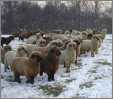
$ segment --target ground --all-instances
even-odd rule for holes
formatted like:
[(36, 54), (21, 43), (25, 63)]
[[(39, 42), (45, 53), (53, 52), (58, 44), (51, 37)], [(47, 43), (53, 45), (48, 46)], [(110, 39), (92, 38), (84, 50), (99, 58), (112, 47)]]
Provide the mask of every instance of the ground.
[[(49, 82), (47, 80), (47, 76), (45, 73), (42, 79), (38, 74), (36, 78), (35, 77), (35, 82), (32, 86), (32, 84), (26, 84), (25, 81), (25, 77), (21, 77), (22, 81), (22, 83), (20, 84), (12, 81), (13, 79), (13, 75), (10, 71), (6, 72), (4, 72), (4, 66), (5, 65), (1, 64), (1, 73), (2, 77), (1, 82), (1, 97), (4, 98), (41, 98), (48, 97), (69, 98), (79, 97), (98, 98), (112, 98), (112, 35), (108, 34), (110, 35), (107, 35), (102, 44), (101, 47), (95, 57), (91, 57), (89, 53), (80, 57), (77, 65), (73, 64), (72, 64), (70, 73), (65, 73), (65, 68), (61, 64), (56, 74), (55, 75), (55, 81)], [(22, 41), (18, 41), (18, 39), (13, 40), (10, 44), (13, 48), (17, 48), (18, 45), (23, 43)]]

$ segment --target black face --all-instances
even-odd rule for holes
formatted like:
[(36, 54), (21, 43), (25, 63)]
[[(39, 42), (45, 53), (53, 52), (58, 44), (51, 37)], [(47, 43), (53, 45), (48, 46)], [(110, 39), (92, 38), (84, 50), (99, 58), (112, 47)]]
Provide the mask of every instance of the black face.
[(80, 41), (76, 40), (73, 41), (78, 45), (80, 45)]
[(53, 47), (50, 49), (50, 53), (54, 54), (58, 56), (61, 55), (61, 52), (59, 48), (55, 46), (56, 47)]

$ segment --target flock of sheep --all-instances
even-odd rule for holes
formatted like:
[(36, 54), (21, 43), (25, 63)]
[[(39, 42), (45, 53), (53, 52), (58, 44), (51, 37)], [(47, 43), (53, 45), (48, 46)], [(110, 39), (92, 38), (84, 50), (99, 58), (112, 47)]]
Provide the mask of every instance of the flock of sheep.
[(33, 35), (30, 35), (26, 40), (26, 44), (19, 45), (17, 49), (15, 50), (11, 48), (12, 47), (8, 45), (1, 47), (1, 60), (2, 62), (5, 66), (5, 71), (6, 73), (9, 68), (14, 74), (14, 80), (20, 83), (21, 82), (20, 77), (22, 75), (26, 76), (27, 80), (26, 82), (29, 83), (34, 83), (34, 79), (39, 73), (41, 77), (45, 72), (48, 76), (48, 81), (50, 81), (54, 80), (54, 75), (58, 69), (59, 68), (59, 64), (63, 64), (65, 69), (66, 69), (66, 72), (70, 72), (70, 70), (71, 64), (75, 63), (75, 67), (77, 62), (77, 61), (81, 54), (85, 54), (88, 52), (90, 52), (92, 57), (94, 57), (94, 55), (98, 53), (98, 49), (99, 49), (104, 39), (106, 34), (105, 32), (92, 31), (79, 31), (69, 30), (71, 31), (66, 31), (63, 33), (58, 34), (56, 33), (37, 33)]

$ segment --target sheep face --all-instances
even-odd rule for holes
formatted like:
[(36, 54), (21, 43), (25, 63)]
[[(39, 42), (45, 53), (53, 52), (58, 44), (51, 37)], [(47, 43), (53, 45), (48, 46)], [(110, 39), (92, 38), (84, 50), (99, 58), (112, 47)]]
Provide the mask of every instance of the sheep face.
[(87, 39), (91, 39), (93, 36), (91, 33), (87, 35)]
[(46, 40), (41, 40), (40, 43), (41, 48), (42, 47), (46, 46)]
[(67, 48), (69, 49), (73, 49), (72, 50), (77, 48), (77, 44), (75, 42), (71, 42), (67, 44)]
[(12, 49), (11, 46), (7, 45), (3, 47), (6, 52), (9, 51), (13, 50)]
[(59, 48), (55, 46), (51, 48), (48, 53), (50, 53), (56, 56), (60, 56), (61, 54), (61, 52)]
[(41, 53), (36, 51), (37, 52), (32, 52), (30, 56), (30, 59), (37, 63), (38, 61), (38, 63), (43, 59)]
[(25, 55), (28, 56), (28, 52), (27, 51), (24, 47), (21, 47), (17, 49), (17, 53), (21, 56)]
[(80, 40), (73, 40), (77, 45), (77, 46), (81, 44)]

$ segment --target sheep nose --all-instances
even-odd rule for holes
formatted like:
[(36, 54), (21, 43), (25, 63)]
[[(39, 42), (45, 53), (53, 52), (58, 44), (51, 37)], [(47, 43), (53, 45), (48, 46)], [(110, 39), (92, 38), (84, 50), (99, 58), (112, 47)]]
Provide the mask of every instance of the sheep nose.
[(69, 45), (69, 47), (73, 47), (73, 45)]

